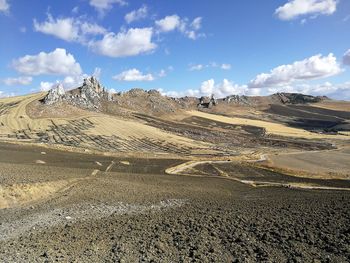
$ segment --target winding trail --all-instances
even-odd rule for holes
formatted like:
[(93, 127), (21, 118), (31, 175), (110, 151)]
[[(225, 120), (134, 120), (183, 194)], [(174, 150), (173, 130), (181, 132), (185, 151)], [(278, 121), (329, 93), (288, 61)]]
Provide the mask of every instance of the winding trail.
[[(350, 188), (324, 186), (291, 182), (286, 183), (282, 182), (274, 182), (254, 180), (243, 180), (239, 178), (231, 176), (225, 172), (214, 165), (215, 164), (229, 163), (233, 163), (235, 161), (218, 161), (211, 160), (207, 161), (191, 161), (180, 164), (169, 168), (165, 170), (166, 173), (172, 175), (178, 175), (200, 177), (213, 178), (213, 176), (186, 173), (187, 169), (192, 169), (198, 165), (203, 164), (212, 164), (214, 168), (219, 172), (220, 176), (214, 177), (217, 178), (232, 180), (255, 187), (262, 187), (273, 186), (291, 188), (300, 189), (323, 190), (333, 190), (350, 191)], [(264, 159), (264, 156), (261, 157)]]

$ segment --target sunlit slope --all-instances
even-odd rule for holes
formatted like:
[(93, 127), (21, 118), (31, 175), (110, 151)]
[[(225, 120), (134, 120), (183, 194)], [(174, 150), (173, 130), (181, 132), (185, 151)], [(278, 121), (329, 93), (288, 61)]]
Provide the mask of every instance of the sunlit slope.
[(107, 150), (139, 152), (153, 152), (190, 154), (192, 150), (205, 149), (210, 148), (210, 144), (194, 141), (190, 139), (166, 132), (154, 127), (149, 126), (137, 120), (120, 118), (117, 116), (112, 116), (101, 113), (86, 111), (85, 116), (66, 118), (45, 118), (35, 119), (30, 117), (26, 112), (26, 108), (28, 104), (43, 97), (45, 95), (41, 93), (20, 97), (8, 98), (0, 100), (1, 106), (0, 125), (0, 137), (2, 140), (39, 142), (79, 147), (95, 148), (103, 150)]

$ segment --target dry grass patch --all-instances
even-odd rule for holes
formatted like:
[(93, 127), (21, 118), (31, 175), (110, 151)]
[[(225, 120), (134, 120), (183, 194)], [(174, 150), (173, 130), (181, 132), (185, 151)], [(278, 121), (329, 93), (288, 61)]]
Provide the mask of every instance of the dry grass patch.
[(0, 209), (9, 208), (13, 207), (18, 206), (42, 199), (46, 198), (56, 192), (65, 188), (70, 184), (72, 180), (59, 180), (61, 181), (46, 182), (42, 183), (22, 184), (16, 184), (9, 186), (0, 186)]

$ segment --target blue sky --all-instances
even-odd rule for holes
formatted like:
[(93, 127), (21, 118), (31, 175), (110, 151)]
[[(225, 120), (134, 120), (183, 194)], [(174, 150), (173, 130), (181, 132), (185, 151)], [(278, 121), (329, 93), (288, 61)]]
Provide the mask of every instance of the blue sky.
[(86, 0), (64, 1), (26, 0), (0, 0), (0, 96), (19, 95), (48, 89), (58, 81), (62, 82), (67, 89), (78, 86), (86, 75), (95, 74), (108, 89), (123, 91), (133, 88), (158, 89), (165, 94), (177, 96), (192, 95), (199, 96), (213, 93), (220, 97), (231, 94), (264, 95), (281, 91), (300, 92), (318, 95), (326, 95), (339, 99), (350, 99), (350, 33), (350, 0), (256, 0), (234, 1), (229, 0), (213, 1), (209, 0), (175, 1), (158, 0), (150, 1), (118, 0)]

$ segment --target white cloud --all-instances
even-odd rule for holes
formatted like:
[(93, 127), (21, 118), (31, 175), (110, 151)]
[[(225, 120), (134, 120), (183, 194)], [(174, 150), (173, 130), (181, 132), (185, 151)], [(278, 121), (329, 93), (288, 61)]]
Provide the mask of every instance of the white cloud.
[(102, 69), (101, 71), (101, 68), (97, 67), (94, 69), (94, 71), (92, 75), (93, 76), (97, 79), (100, 79)]
[[(76, 88), (82, 85), (85, 78), (89, 77), (88, 76), (87, 74), (80, 74), (78, 75), (70, 75), (66, 76), (62, 79), (57, 79), (56, 82), (46, 82), (44, 81), (40, 82), (39, 90), (42, 91), (46, 91), (50, 90), (53, 86), (57, 85), (57, 83), (61, 83), (63, 85), (64, 89), (68, 90), (74, 88)], [(98, 69), (100, 68), (96, 68), (93, 75), (97, 72), (98, 75)]]
[(79, 11), (79, 6), (75, 6), (71, 11), (73, 14), (77, 14)]
[(55, 83), (51, 82), (42, 82), (44, 81), (40, 82), (40, 86), (39, 87), (40, 91), (47, 91), (51, 89)]
[(137, 10), (134, 10), (129, 13), (126, 14), (124, 18), (125, 18), (125, 21), (129, 24), (135, 21), (143, 19), (147, 17), (148, 13), (148, 9), (146, 5), (143, 5), (142, 7)]
[(336, 0), (290, 0), (284, 5), (279, 7), (275, 10), (275, 14), (282, 20), (290, 20), (296, 18), (300, 16), (311, 15), (316, 16), (321, 14), (324, 15), (329, 15), (333, 14), (336, 10), (337, 5), (338, 1)]
[(190, 96), (192, 97), (209, 96), (214, 93), (215, 97), (222, 98), (233, 94), (238, 95), (245, 95), (253, 92), (248, 89), (247, 85), (239, 85), (229, 80), (225, 79), (221, 82), (216, 84), (214, 79), (208, 79), (210, 80), (203, 81), (198, 89), (188, 89), (185, 91), (163, 91), (162, 89), (158, 90), (164, 95), (175, 97), (179, 97)]
[(161, 78), (167, 76), (168, 73), (174, 70), (173, 66), (168, 66), (167, 68), (163, 69), (160, 70), (157, 74), (158, 77)]
[(32, 77), (28, 76), (19, 76), (21, 77), (13, 78), (7, 78), (3, 80), (3, 82), (4, 84), (9, 86), (16, 85), (29, 85), (32, 81)]
[(231, 68), (231, 64), (224, 63), (222, 64), (221, 65), (215, 62), (211, 62), (211, 63), (205, 65), (201, 64), (197, 64), (191, 65), (190, 64), (189, 71), (198, 71), (202, 70), (206, 68), (219, 68), (225, 70), (230, 70)]
[(347, 50), (343, 56), (343, 64), (348, 65), (350, 65), (350, 49), (348, 50)]
[(221, 83), (215, 84), (214, 78), (206, 81), (202, 82), (201, 86), (199, 90), (201, 95), (206, 96), (213, 94), (217, 97), (225, 97), (232, 94), (241, 95), (245, 94), (247, 91), (247, 86), (245, 85), (240, 85), (236, 84), (226, 79), (224, 79)]
[(161, 69), (158, 74), (159, 77), (165, 77), (167, 74), (166, 70), (162, 69)]
[(192, 71), (199, 71), (205, 68), (207, 66), (205, 66), (201, 64), (198, 64), (190, 66), (189, 70)]
[(92, 6), (101, 14), (103, 15), (104, 13), (112, 8), (114, 4), (118, 4), (120, 6), (124, 6), (128, 4), (125, 0), (90, 0), (89, 3)]
[(201, 37), (206, 36), (202, 33), (198, 33), (198, 31), (201, 27), (202, 18), (200, 17), (195, 18), (190, 24), (187, 18), (180, 18), (178, 15), (174, 14), (174, 15), (163, 17), (165, 18), (155, 21), (156, 29), (157, 27), (158, 32), (168, 32), (176, 30), (180, 31), (183, 34), (189, 38), (194, 40), (198, 38), (199, 37)]
[(117, 91), (113, 88), (112, 88), (107, 91), (110, 93), (116, 93)]
[(301, 61), (297, 61), (292, 64), (286, 65), (282, 65), (271, 70), (270, 73), (263, 73), (258, 75), (249, 83), (249, 87), (254, 88), (259, 88), (277, 86), (284, 86), (293, 82), (298, 81), (323, 78), (333, 76), (339, 74), (342, 70), (336, 60), (336, 58), (331, 52), (329, 55), (323, 57), (319, 54), (303, 60)]
[(202, 18), (203, 17), (198, 17), (196, 18), (192, 21), (191, 26), (194, 30), (199, 30), (201, 28)]
[(36, 55), (27, 55), (23, 57), (17, 59), (13, 61), (13, 67), (19, 72), (23, 74), (30, 75), (67, 75), (80, 75), (82, 72), (80, 65), (75, 59), (73, 55), (69, 53), (64, 49), (60, 48), (56, 48), (55, 50), (49, 53), (41, 52)]
[(221, 67), (221, 69), (226, 70), (230, 70), (231, 68), (231, 64), (222, 64)]
[(105, 35), (102, 40), (90, 42), (90, 47), (96, 52), (103, 55), (113, 57), (120, 57), (133, 56), (144, 53), (150, 52), (158, 46), (152, 42), (153, 28), (132, 28), (125, 32), (121, 32), (117, 34), (113, 33), (109, 33)]
[(85, 43), (89, 36), (102, 35), (106, 33), (106, 29), (94, 23), (90, 23), (76, 18), (71, 17), (63, 18), (54, 18), (49, 14), (46, 21), (41, 23), (34, 19), (34, 30), (45, 34), (52, 35), (63, 40), (71, 42), (78, 42)]
[(156, 26), (158, 27), (161, 32), (167, 32), (172, 31), (179, 27), (181, 23), (180, 18), (178, 15), (170, 15), (172, 16), (167, 16), (164, 18), (160, 20), (155, 21)]
[(153, 81), (154, 79), (153, 75), (151, 74), (144, 74), (137, 69), (133, 68), (120, 73), (120, 74), (113, 76), (113, 79), (120, 81)]
[(8, 0), (0, 0), (0, 12), (5, 12), (5, 13), (9, 11), (10, 6), (7, 1)]

